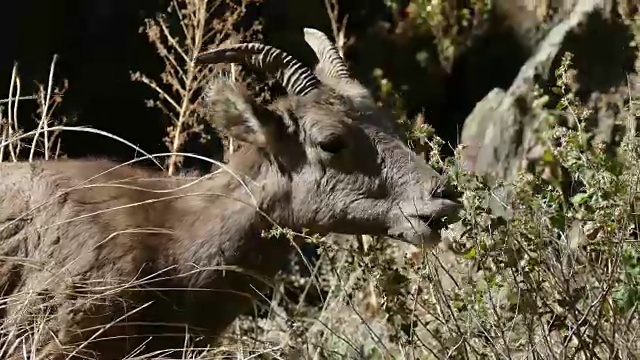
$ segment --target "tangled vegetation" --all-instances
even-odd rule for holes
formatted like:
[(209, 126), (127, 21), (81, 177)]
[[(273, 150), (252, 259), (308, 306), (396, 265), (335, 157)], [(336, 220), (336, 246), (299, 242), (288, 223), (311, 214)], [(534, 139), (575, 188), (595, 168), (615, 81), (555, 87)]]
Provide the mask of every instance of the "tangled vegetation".
[[(255, 353), (257, 348), (283, 355), (322, 359), (343, 358), (383, 359), (468, 358), (533, 358), (632, 359), (640, 355), (638, 304), (640, 299), (640, 250), (638, 246), (636, 206), (639, 174), (640, 142), (632, 131), (627, 132), (616, 157), (612, 157), (601, 144), (593, 144), (583, 122), (588, 113), (567, 94), (563, 95), (558, 107), (564, 116), (573, 117), (574, 127), (552, 127), (538, 134), (546, 143), (542, 159), (534, 171), (521, 173), (515, 182), (498, 184), (512, 191), (508, 201), (509, 216), (495, 215), (488, 203), (498, 185), (463, 170), (455, 157), (441, 160), (431, 152), (433, 164), (448, 172), (463, 193), (465, 212), (460, 224), (453, 232), (449, 249), (426, 252), (407, 251), (396, 244), (366, 238), (353, 241), (337, 236), (319, 240), (321, 255), (313, 270), (313, 277), (290, 276), (283, 278), (282, 288), (295, 285), (303, 296), (292, 302), (284, 298), (282, 291), (271, 299), (268, 316), (258, 321), (244, 319), (235, 335), (243, 339), (242, 345), (234, 344), (244, 356)], [(624, 114), (629, 126), (637, 121), (640, 112), (637, 98)], [(564, 75), (570, 65), (568, 56), (564, 69), (558, 72), (558, 91), (562, 91)], [(426, 142), (437, 148), (438, 138), (432, 135)], [(312, 297), (316, 303), (306, 304), (304, 296)]]

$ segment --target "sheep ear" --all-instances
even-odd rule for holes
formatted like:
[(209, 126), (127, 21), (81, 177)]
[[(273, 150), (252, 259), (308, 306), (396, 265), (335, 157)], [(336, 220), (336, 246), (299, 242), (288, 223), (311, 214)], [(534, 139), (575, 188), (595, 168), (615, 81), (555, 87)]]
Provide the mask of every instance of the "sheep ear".
[(250, 143), (259, 147), (269, 149), (276, 140), (276, 129), (280, 128), (281, 117), (276, 113), (254, 101), (246, 89), (240, 84), (225, 78), (219, 78), (212, 81), (204, 93), (203, 115), (220, 131), (240, 141)]

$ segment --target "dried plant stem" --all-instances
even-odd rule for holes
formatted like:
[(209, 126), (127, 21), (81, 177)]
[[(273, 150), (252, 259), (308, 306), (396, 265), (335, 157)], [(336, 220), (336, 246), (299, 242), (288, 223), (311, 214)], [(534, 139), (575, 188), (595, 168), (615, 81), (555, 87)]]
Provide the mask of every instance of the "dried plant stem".
[[(207, 10), (208, 0), (204, 0), (197, 2), (194, 6), (195, 10), (194, 21), (192, 22), (194, 29), (190, 31), (187, 30), (183, 21), (180, 22), (185, 32), (187, 41), (191, 52), (191, 56), (187, 56), (185, 51), (181, 49), (174, 37), (170, 35), (165, 23), (161, 23), (163, 29), (173, 48), (175, 48), (187, 63), (187, 70), (184, 85), (184, 95), (182, 98), (178, 117), (176, 122), (175, 131), (172, 144), (170, 151), (175, 153), (178, 152), (182, 142), (181, 138), (183, 130), (183, 125), (188, 116), (188, 112), (191, 101), (190, 95), (197, 86), (194, 80), (197, 76), (195, 66), (192, 60), (196, 54), (201, 51), (208, 15)], [(168, 175), (173, 175), (175, 171), (177, 160), (177, 155), (172, 155), (169, 161)], [(180, 69), (173, 57), (168, 57), (175, 67)], [(174, 6), (177, 6), (176, 1), (174, 0)]]
[(346, 34), (346, 26), (348, 19), (348, 15), (345, 15), (343, 19), (340, 22), (339, 15), (339, 8), (337, 0), (324, 0), (325, 5), (327, 13), (331, 22), (332, 32), (335, 39), (335, 45), (341, 57), (344, 58), (344, 52), (347, 45)]
[[(12, 123), (16, 124), (16, 130), (17, 128), (17, 106), (20, 93), (20, 84), (18, 74), (18, 64), (14, 63), (11, 77), (9, 94), (8, 105), (8, 117), (3, 129), (2, 142), (4, 143), (12, 137), (14, 131), (12, 128)], [(17, 161), (16, 150), (14, 150), (14, 143), (9, 143), (8, 146), (9, 151), (12, 161)], [(4, 145), (0, 149), (0, 161), (4, 161)], [(13, 103), (14, 99), (14, 90), (16, 93), (15, 98), (15, 103)]]
[[(159, 108), (172, 122), (165, 140), (168, 149), (175, 154), (167, 160), (167, 171), (169, 175), (175, 174), (181, 163), (180, 153), (188, 134), (199, 131), (202, 126), (197, 124), (196, 94), (198, 89), (205, 85), (212, 66), (197, 66), (192, 62), (196, 55), (202, 51), (205, 44), (214, 46), (229, 40), (239, 40), (244, 34), (237, 33), (234, 26), (244, 15), (246, 4), (261, 0), (243, 0), (239, 2), (228, 0), (172, 0), (165, 14), (146, 20), (146, 35), (164, 62), (165, 67), (161, 79), (153, 79), (138, 72), (132, 74), (132, 80), (145, 83), (157, 93), (157, 99), (151, 102), (153, 106)], [(223, 6), (227, 11), (224, 17), (214, 17), (215, 9)], [(253, 32), (257, 27), (253, 27), (246, 34)], [(176, 18), (170, 20), (169, 15)]]
[[(175, 153), (179, 150), (181, 143), (181, 139), (182, 129), (185, 119), (190, 98), (186, 97), (183, 97), (181, 104), (178, 118), (176, 122), (175, 133), (174, 132), (173, 142), (170, 150)], [(169, 161), (168, 174), (173, 175), (175, 171), (177, 159), (177, 157), (174, 153), (171, 157)], [(192, 83), (193, 79), (193, 64), (190, 63), (185, 86), (189, 88)]]
[[(34, 155), (36, 147), (36, 143), (41, 129), (44, 129), (44, 141), (45, 145), (44, 147), (45, 159), (48, 160), (49, 158), (49, 150), (48, 141), (49, 141), (47, 128), (49, 119), (49, 109), (52, 89), (53, 83), (53, 76), (55, 69), (55, 65), (57, 61), (58, 55), (54, 54), (50, 67), (50, 71), (49, 75), (47, 88), (46, 97), (41, 99), (44, 105), (40, 121), (38, 125), (36, 133), (33, 139), (29, 157), (29, 162), (32, 162)], [(44, 94), (40, 95), (44, 97)]]

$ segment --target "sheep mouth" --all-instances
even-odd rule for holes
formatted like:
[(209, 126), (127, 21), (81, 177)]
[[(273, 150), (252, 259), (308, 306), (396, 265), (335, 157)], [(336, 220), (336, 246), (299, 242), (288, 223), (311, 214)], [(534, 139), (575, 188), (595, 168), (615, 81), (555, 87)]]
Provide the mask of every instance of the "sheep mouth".
[(423, 232), (424, 230), (420, 230), (419, 227), (415, 227), (409, 223), (391, 231), (387, 234), (390, 238), (414, 244), (424, 243), (425, 241), (428, 243), (439, 242), (441, 238), (441, 232), (457, 221), (457, 217), (452, 215), (433, 216), (421, 215), (415, 215), (407, 217), (407, 220), (412, 219), (417, 219), (424, 227), (428, 228), (428, 233)]
[(396, 223), (388, 230), (388, 234), (392, 238), (415, 244), (433, 244), (437, 243), (441, 240), (442, 230), (444, 230), (461, 219), (462, 204), (450, 200), (440, 199), (428, 204), (420, 210), (413, 212), (401, 212), (402, 218), (397, 218)]
[(417, 213), (412, 216), (417, 219), (427, 226), (433, 231), (438, 232), (461, 220), (461, 214), (460, 212), (463, 208), (462, 204), (458, 202), (450, 202), (444, 206), (443, 206), (437, 211), (428, 215), (423, 213)]
[(424, 223), (433, 231), (439, 232), (455, 222), (452, 216), (443, 216), (435, 217), (418, 215), (417, 218)]

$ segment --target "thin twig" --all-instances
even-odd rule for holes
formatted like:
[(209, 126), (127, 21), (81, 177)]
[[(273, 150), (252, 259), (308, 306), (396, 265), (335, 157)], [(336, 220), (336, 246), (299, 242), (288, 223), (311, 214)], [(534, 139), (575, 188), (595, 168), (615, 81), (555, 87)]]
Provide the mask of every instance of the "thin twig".
[(55, 64), (59, 55), (54, 54), (50, 67), (50, 71), (49, 76), (46, 97), (44, 100), (44, 107), (42, 111), (42, 116), (38, 125), (37, 130), (32, 142), (32, 146), (30, 150), (29, 161), (32, 163), (36, 147), (36, 143), (41, 129), (45, 129), (44, 135), (45, 147), (45, 160), (49, 158), (47, 149), (48, 147), (48, 133), (46, 130), (48, 126), (48, 116), (47, 116), (49, 107), (52, 88), (53, 80), (53, 76), (55, 69)]

